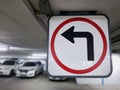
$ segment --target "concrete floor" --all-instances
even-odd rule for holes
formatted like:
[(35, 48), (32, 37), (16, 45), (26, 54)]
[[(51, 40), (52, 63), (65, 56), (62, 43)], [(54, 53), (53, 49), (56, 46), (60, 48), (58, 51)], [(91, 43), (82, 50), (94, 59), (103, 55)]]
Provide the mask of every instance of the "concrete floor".
[(120, 86), (118, 85), (103, 85), (105, 86), (99, 85), (77, 85), (75, 81), (76, 80), (70, 79), (69, 80), (62, 82), (64, 81), (60, 82), (52, 81), (49, 80), (47, 75), (40, 75), (35, 78), (25, 78), (9, 77), (0, 77), (0, 90), (120, 90)]

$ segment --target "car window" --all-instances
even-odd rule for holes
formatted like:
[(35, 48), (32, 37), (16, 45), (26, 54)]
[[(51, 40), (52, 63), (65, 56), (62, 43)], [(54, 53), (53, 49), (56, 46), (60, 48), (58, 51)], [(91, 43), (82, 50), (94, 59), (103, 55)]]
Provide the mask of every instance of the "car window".
[(15, 63), (15, 61), (6, 61), (1, 64), (3, 65), (14, 65)]
[(22, 66), (36, 66), (36, 63), (34, 62), (27, 62)]
[(11, 58), (8, 60), (18, 60), (18, 58)]

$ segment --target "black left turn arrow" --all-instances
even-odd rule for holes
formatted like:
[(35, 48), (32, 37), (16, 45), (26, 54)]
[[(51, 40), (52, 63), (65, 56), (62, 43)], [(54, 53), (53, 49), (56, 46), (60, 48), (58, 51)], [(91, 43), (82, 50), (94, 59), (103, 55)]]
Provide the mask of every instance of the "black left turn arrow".
[(73, 43), (75, 43), (74, 38), (86, 38), (87, 40), (87, 51), (88, 61), (94, 61), (94, 48), (93, 39), (93, 35), (89, 32), (74, 32), (74, 28), (76, 27), (73, 26), (68, 29), (63, 33), (61, 35), (68, 40)]

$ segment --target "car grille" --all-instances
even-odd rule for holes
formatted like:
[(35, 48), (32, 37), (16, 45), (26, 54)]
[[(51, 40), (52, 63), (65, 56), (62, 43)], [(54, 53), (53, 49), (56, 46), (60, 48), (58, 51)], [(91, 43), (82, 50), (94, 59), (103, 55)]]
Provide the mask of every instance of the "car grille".
[(29, 71), (27, 70), (20, 70), (20, 72), (24, 72), (27, 73)]
[(21, 74), (20, 77), (27, 77), (27, 75), (25, 75)]

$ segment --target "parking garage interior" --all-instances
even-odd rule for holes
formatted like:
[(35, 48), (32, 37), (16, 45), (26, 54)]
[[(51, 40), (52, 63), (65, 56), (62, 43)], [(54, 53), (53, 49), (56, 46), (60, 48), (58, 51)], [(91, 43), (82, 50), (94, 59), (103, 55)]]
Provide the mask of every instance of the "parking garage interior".
[[(42, 70), (43, 68), (42, 73), (40, 73), (34, 77), (18, 77), (15, 75), (12, 76), (0, 75), (0, 90), (17, 90), (15, 89), (22, 90), (37, 90), (41, 89), (46, 90), (62, 90), (60, 89), (67, 90), (107, 90), (105, 89), (114, 90), (119, 90), (120, 88), (119, 84), (120, 84), (119, 72), (120, 72), (119, 68), (120, 60), (120, 22), (119, 17), (120, 19), (120, 11), (119, 13), (120, 4), (119, 6), (120, 1), (118, 0), (64, 0), (0, 0), (0, 68), (2, 67), (2, 63), (7, 60), (11, 60), (15, 59), (16, 61), (20, 63), (21, 61), (25, 63), (29, 61), (33, 62), (38, 61), (43, 65)], [(46, 70), (47, 69), (46, 64), (47, 64), (48, 48), (48, 39), (49, 27), (48, 25), (49, 17), (56, 15), (77, 15), (92, 14), (104, 14), (108, 16), (110, 21), (109, 27), (110, 41), (111, 54), (113, 67), (113, 72), (110, 77), (106, 78), (80, 78), (76, 77), (68, 78), (50, 79), (50, 78)]]

